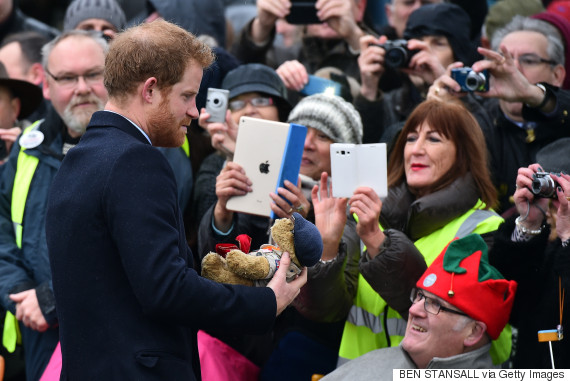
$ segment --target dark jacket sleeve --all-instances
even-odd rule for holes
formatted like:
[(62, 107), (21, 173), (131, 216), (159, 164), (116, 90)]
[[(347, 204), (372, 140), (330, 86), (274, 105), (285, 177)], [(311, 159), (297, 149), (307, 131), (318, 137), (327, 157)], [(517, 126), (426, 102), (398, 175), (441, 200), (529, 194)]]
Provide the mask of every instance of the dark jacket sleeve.
[(489, 253), (489, 261), (506, 279), (518, 281), (517, 291), (511, 315), (510, 322), (516, 326), (518, 325), (521, 319), (527, 319), (529, 311), (528, 302), (538, 300), (542, 287), (540, 283), (542, 278), (541, 274), (545, 257), (545, 252), (548, 244), (548, 237), (550, 233), (550, 226), (543, 227), (541, 234), (525, 242), (514, 242), (510, 239), (515, 228), (515, 215), (505, 221), (499, 228), (496, 233), (494, 238), (494, 247)]
[(346, 319), (356, 293), (359, 272), (358, 265), (360, 257), (360, 240), (356, 232), (356, 223), (352, 218), (348, 218), (343, 233), (337, 256), (332, 261), (320, 262), (308, 269), (308, 281), (292, 305), (306, 318), (317, 321), (332, 322)]
[(378, 143), (384, 132), (384, 102), (382, 96), (378, 99), (371, 101), (359, 94), (354, 100), (354, 105), (361, 117), (363, 128), (363, 143)]
[(196, 176), (192, 200), (192, 217), (196, 222), (196, 226), (200, 222), (202, 218), (211, 206), (217, 202), (217, 198), (215, 190), (216, 179), (223, 167), (225, 159), (217, 153), (212, 153), (204, 159)]
[(544, 84), (547, 92), (547, 96), (553, 96), (556, 100), (556, 106), (554, 111), (548, 114), (545, 114), (538, 109), (523, 105), (522, 115), (525, 120), (537, 122), (548, 122), (546, 123), (541, 123), (539, 132), (541, 137), (545, 137), (552, 138), (570, 136), (570, 130), (567, 125), (570, 108), (570, 90), (561, 89), (552, 85)]
[(360, 266), (360, 270), (365, 278), (373, 289), (386, 301), (388, 305), (398, 312), (401, 316), (406, 317), (409, 308), (411, 304), (410, 297), (411, 291), (427, 267), (423, 256), (415, 246), (413, 242), (403, 233), (397, 230), (389, 229), (384, 231), (386, 239), (379, 255), (372, 259), (368, 259), (368, 255), (364, 255), (361, 260)]
[(263, 45), (258, 45), (254, 43), (250, 32), (252, 26), (253, 20), (252, 20), (245, 25), (241, 32), (238, 40), (231, 48), (231, 53), (237, 58), (244, 63), (260, 63), (267, 64), (266, 59), (267, 53), (272, 47), (276, 32), (274, 27), (267, 42)]
[[(225, 316), (224, 329), (242, 329), (247, 333), (264, 333), (273, 325), (276, 309), (275, 293), (267, 287), (257, 288), (223, 285), (198, 276), (187, 264), (182, 255), (187, 253), (188, 248), (181, 231), (181, 217), (176, 192), (176, 184), (169, 164), (161, 153), (144, 145), (138, 145), (124, 153), (114, 164), (105, 182), (105, 193), (103, 199), (103, 213), (114, 244), (120, 254), (120, 260), (124, 271), (130, 287), (144, 314), (155, 318), (168, 319), (174, 324), (182, 324), (209, 329), (219, 326), (221, 316)], [(132, 172), (132, 163), (137, 163), (143, 170)], [(129, 189), (144, 189), (145, 192), (130, 193)], [(258, 311), (254, 320), (249, 316), (254, 311)], [(198, 305), (201, 312), (195, 312)]]
[(1, 304), (3, 308), (15, 313), (15, 304), (7, 297), (10, 293), (22, 291), (35, 287), (35, 283), (26, 269), (22, 252), (16, 244), (15, 233), (12, 222), (11, 213), (12, 193), (16, 171), (17, 160), (20, 148), (17, 142), (13, 146), (11, 153), (10, 158), (3, 166), (0, 178), (0, 292)]

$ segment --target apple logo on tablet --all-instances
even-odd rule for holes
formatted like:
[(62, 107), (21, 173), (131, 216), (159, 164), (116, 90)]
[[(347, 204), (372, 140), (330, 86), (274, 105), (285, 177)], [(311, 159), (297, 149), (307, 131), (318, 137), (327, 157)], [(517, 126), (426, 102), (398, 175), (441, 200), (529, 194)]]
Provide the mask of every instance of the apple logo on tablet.
[(261, 163), (259, 166), (259, 170), (260, 172), (265, 174), (269, 173), (269, 164), (267, 160), (265, 163)]

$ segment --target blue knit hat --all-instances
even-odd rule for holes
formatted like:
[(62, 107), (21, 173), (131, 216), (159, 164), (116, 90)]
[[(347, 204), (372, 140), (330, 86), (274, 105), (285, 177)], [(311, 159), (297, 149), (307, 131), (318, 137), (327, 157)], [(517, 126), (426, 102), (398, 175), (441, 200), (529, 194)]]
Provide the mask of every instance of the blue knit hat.
[(296, 255), (301, 265), (304, 266), (310, 267), (317, 263), (322, 256), (323, 248), (323, 243), (320, 233), (315, 225), (303, 218), (300, 214), (296, 212), (292, 214), (294, 222), (294, 243)]

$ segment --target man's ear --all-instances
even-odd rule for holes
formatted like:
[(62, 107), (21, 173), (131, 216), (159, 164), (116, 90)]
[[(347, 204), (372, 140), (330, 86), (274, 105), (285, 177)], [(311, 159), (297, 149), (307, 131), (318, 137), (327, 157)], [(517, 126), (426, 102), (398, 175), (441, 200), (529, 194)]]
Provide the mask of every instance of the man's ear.
[(39, 63), (34, 63), (30, 68), (27, 75), (28, 76), (28, 80), (38, 86), (40, 86), (44, 80), (45, 74), (44, 70), (41, 64)]
[(468, 335), (464, 340), (464, 347), (470, 347), (479, 343), (487, 332), (487, 327), (485, 323), (481, 321), (474, 321), (474, 323), (471, 327), (471, 330)]
[(561, 87), (567, 74), (564, 66), (562, 65), (556, 65), (553, 70), (554, 79), (554, 83), (551, 83), (556, 86)]
[(51, 98), (49, 88), (49, 82), (46, 75), (45, 77), (44, 75), (43, 81), (43, 85), (42, 89), (43, 95), (46, 100), (51, 100)]
[(141, 95), (145, 102), (148, 103), (153, 103), (153, 100), (156, 98), (158, 89), (157, 88), (157, 79), (154, 77), (149, 77), (144, 83), (142, 87)]

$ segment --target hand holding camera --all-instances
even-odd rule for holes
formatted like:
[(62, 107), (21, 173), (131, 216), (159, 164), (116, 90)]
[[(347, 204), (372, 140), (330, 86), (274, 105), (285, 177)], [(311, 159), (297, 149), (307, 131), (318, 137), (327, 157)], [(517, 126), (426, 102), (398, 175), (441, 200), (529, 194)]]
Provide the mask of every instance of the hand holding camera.
[(385, 50), (384, 59), (384, 65), (389, 68), (396, 69), (402, 68), (406, 68), (409, 66), (411, 59), (420, 50), (410, 50), (408, 47), (408, 40), (402, 39), (396, 40), (388, 40), (381, 44), (377, 44), (377, 46), (381, 47)]
[(382, 36), (377, 39), (371, 35), (366, 35), (360, 38), (360, 49), (361, 53), (358, 58), (358, 62), (361, 80), (360, 94), (370, 101), (376, 100), (378, 92), (378, 85), (385, 70), (384, 61), (385, 50), (381, 47), (387, 40), (387, 36)]
[(549, 199), (541, 197), (537, 197), (532, 190), (535, 178), (535, 174), (543, 171), (539, 164), (532, 164), (531, 166), (519, 168), (516, 180), (516, 189), (513, 198), (517, 211), (520, 216), (519, 222), (527, 231), (537, 231), (546, 217), (545, 214), (549, 204)]
[(482, 72), (475, 72), (472, 68), (468, 67), (463, 67), (459, 68), (451, 69), (451, 78), (455, 80), (460, 86), (462, 92), (487, 92), (489, 89), (489, 76), (487, 70), (483, 70)]
[(211, 138), (211, 146), (224, 153), (229, 160), (232, 159), (235, 148), (235, 144), (237, 133), (237, 125), (232, 119), (227, 110), (229, 101), (229, 90), (209, 88), (206, 103), (206, 108), (202, 110), (197, 123), (203, 128), (207, 130)]

